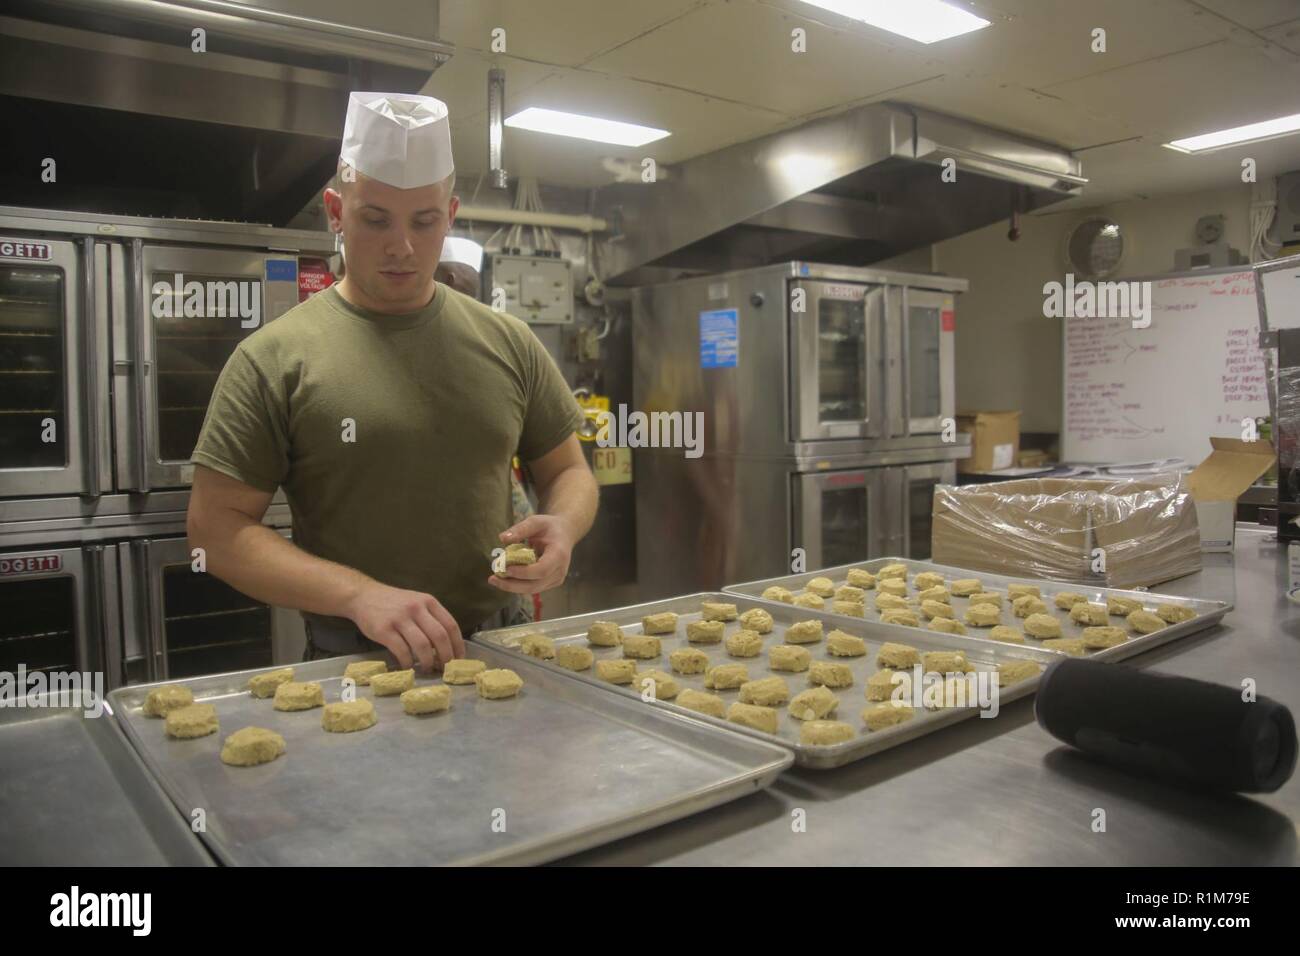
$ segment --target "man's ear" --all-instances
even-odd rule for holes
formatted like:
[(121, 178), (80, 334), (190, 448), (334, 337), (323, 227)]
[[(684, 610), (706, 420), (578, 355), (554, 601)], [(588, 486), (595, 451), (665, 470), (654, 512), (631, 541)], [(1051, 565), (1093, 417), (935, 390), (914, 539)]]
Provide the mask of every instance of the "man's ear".
[(458, 196), (454, 195), (450, 197), (448, 209), (448, 230), (454, 225), (456, 215), (460, 205)]
[(323, 192), (323, 201), (329, 224), (330, 230), (336, 232), (342, 232), (342, 210), (343, 200), (340, 192), (332, 188), (326, 188)]

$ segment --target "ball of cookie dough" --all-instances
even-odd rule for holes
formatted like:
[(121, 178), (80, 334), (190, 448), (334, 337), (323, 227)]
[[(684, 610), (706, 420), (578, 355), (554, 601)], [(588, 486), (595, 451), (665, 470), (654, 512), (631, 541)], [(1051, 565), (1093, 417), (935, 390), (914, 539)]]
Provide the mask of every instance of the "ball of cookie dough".
[(408, 689), (401, 694), (400, 699), (404, 712), (409, 715), (418, 715), (429, 714), (448, 710), (451, 703), (451, 688), (444, 684), (439, 684)]
[(589, 626), (587, 636), (589, 644), (593, 646), (610, 647), (619, 646), (622, 642), (622, 635), (621, 628), (615, 622), (603, 621), (596, 621)]
[(1135, 599), (1110, 594), (1106, 599), (1106, 609), (1109, 615), (1116, 616), (1126, 616), (1136, 610), (1142, 609), (1142, 602)]
[(594, 653), (588, 648), (570, 644), (559, 647), (556, 652), (556, 663), (560, 666), (573, 671), (583, 671), (590, 668), (594, 660)]
[(177, 685), (169, 685), (150, 690), (142, 706), (142, 712), (144, 716), (161, 718), (166, 716), (170, 711), (184, 707), (192, 706), (194, 702), (193, 694), (190, 688)]
[(928, 629), (938, 632), (963, 635), (967, 633), (964, 625), (952, 618), (944, 617), (935, 617), (928, 623)]
[(1043, 640), (1043, 646), (1049, 649), (1059, 651), (1074, 656), (1082, 656), (1085, 652), (1085, 647), (1081, 638), (1055, 638)]
[(644, 635), (665, 634), (671, 634), (676, 632), (678, 614), (671, 612), (662, 612), (642, 617), (642, 627)]
[(825, 603), (823, 598), (813, 593), (803, 593), (794, 598), (793, 603), (795, 606), (814, 609), (824, 609)]
[(515, 671), (506, 668), (484, 670), (475, 676), (475, 681), (479, 696), (486, 699), (502, 699), (515, 696), (523, 685), (523, 680)]
[(1033, 614), (1048, 614), (1048, 608), (1045, 602), (1039, 597), (1031, 595), (1024, 595), (1013, 599), (1012, 606), (1015, 616), (1025, 618)]
[(883, 611), (880, 615), (880, 619), (881, 623), (892, 624), (911, 627), (920, 627), (920, 621), (912, 611), (903, 609), (890, 609)]
[(1094, 649), (1104, 649), (1116, 646), (1128, 640), (1127, 632), (1122, 628), (1110, 626), (1090, 626), (1083, 628), (1080, 638), (1083, 642), (1085, 648)]
[(833, 596), (835, 600), (850, 601), (860, 603), (864, 603), (866, 598), (866, 590), (859, 587), (849, 585), (845, 585), (836, 589)]
[(370, 685), (375, 696), (393, 696), (398, 695), (414, 687), (414, 669), (372, 675)]
[(801, 726), (800, 735), (801, 744), (819, 746), (828, 746), (848, 741), (852, 739), (854, 735), (853, 729), (849, 724), (837, 721), (818, 720), (806, 722)]
[(1061, 621), (1051, 614), (1039, 613), (1028, 616), (1024, 621), (1024, 632), (1030, 636), (1041, 639), (1049, 639), (1060, 638), (1062, 633)]
[(865, 589), (869, 589), (874, 588), (876, 579), (875, 575), (864, 569), (853, 568), (847, 572), (846, 579), (849, 585)]
[(838, 704), (838, 698), (827, 686), (817, 686), (797, 694), (790, 702), (787, 708), (792, 716), (801, 720), (814, 720), (824, 718), (835, 711)]
[(861, 713), (861, 718), (869, 731), (878, 731), (911, 720), (914, 716), (914, 709), (909, 705), (894, 701), (878, 704), (865, 708)]
[(769, 668), (777, 671), (796, 672), (806, 671), (810, 665), (811, 656), (805, 648), (793, 645), (777, 645), (770, 648), (768, 652)]
[(879, 586), (879, 579), (905, 579), (907, 570), (906, 564), (895, 562), (883, 566), (876, 572), (877, 578), (877, 586)]
[(467, 685), (473, 683), (478, 674), (487, 669), (485, 661), (469, 658), (450, 660), (443, 665), (442, 675), (444, 682), (451, 685)]
[(536, 563), (537, 559), (536, 551), (524, 543), (513, 543), (506, 546), (504, 550), (504, 562), (506, 566), (519, 565), (528, 565)]
[(1030, 661), (1017, 661), (1004, 662), (998, 665), (998, 683), (1000, 687), (1010, 685), (1037, 675), (1040, 671), (1040, 667), (1037, 663)]
[(737, 608), (734, 603), (702, 602), (701, 612), (703, 621), (731, 621), (736, 619), (738, 615)]
[(1080, 602), (1072, 606), (1069, 613), (1071, 620), (1081, 625), (1104, 626), (1108, 625), (1108, 619), (1106, 606), (1098, 603)]
[(745, 704), (737, 701), (728, 708), (727, 715), (728, 720), (750, 728), (774, 734), (778, 732), (778, 717), (777, 712), (774, 708)]
[(321, 686), (318, 682), (287, 682), (278, 686), (275, 692), (273, 706), (275, 710), (292, 712), (310, 709), (324, 705), (324, 698)]
[(1190, 608), (1170, 603), (1165, 603), (1157, 606), (1155, 614), (1167, 623), (1175, 624), (1196, 618), (1196, 612)]
[(834, 628), (827, 637), (827, 650), (830, 655), (842, 657), (850, 657), (865, 656), (867, 652), (867, 644), (863, 639)]
[(1136, 610), (1129, 614), (1126, 619), (1130, 627), (1141, 634), (1149, 634), (1166, 626), (1166, 622), (1155, 614), (1144, 610)]
[(873, 601), (874, 606), (877, 611), (882, 612), (888, 610), (906, 610), (909, 606), (905, 598), (893, 594), (885, 593), (878, 593), (875, 597)]
[(922, 670), (928, 673), (966, 673), (974, 671), (974, 667), (968, 661), (963, 651), (935, 651), (922, 653)]
[(705, 674), (704, 685), (706, 689), (733, 689), (737, 688), (750, 679), (746, 666), (742, 664), (722, 664), (710, 668)]
[(547, 660), (554, 659), (556, 655), (556, 647), (553, 639), (540, 634), (531, 633), (525, 635), (520, 642), (519, 647), (522, 653), (531, 657)]
[(976, 593), (981, 593), (983, 589), (981, 581), (976, 578), (971, 578), (967, 579), (957, 579), (952, 581), (949, 586), (949, 589), (954, 596), (967, 597)]
[(742, 627), (760, 634), (766, 634), (772, 631), (774, 624), (773, 618), (769, 612), (761, 608), (752, 608), (739, 615), (739, 622)]
[(631, 682), (636, 672), (636, 661), (629, 659), (620, 659), (618, 660), (600, 660), (595, 663), (597, 676), (601, 679), (614, 684), (627, 684)]
[(1066, 592), (1058, 592), (1053, 599), (1056, 607), (1063, 610), (1068, 610), (1078, 603), (1087, 601), (1086, 596), (1075, 592)]
[(929, 619), (937, 617), (946, 617), (950, 618), (954, 617), (954, 611), (951, 605), (940, 601), (930, 600), (922, 600), (920, 607), (923, 614)]
[(285, 740), (282, 735), (268, 729), (250, 726), (241, 729), (228, 736), (223, 743), (220, 755), (221, 762), (231, 766), (248, 767), (270, 762), (286, 752)]
[(725, 647), (728, 654), (732, 656), (745, 658), (758, 656), (761, 652), (763, 643), (762, 638), (757, 632), (741, 628), (725, 639)]
[(369, 699), (360, 698), (349, 702), (335, 702), (325, 705), (322, 716), (322, 727), (325, 731), (335, 733), (345, 733), (363, 730), (373, 726), (377, 721), (373, 705)]
[(709, 658), (706, 653), (694, 648), (681, 648), (671, 652), (669, 656), (670, 665), (675, 672), (685, 675), (703, 674), (709, 665)]
[(1002, 625), (998, 625), (989, 630), (988, 637), (995, 640), (1007, 643), (1017, 643), (1021, 644), (1025, 643), (1025, 637), (1021, 631), (1012, 627)]
[(832, 603), (832, 612), (846, 616), (861, 617), (865, 617), (865, 605), (861, 602), (841, 600), (834, 600)]
[(822, 685), (833, 688), (841, 688), (851, 686), (853, 682), (852, 671), (848, 665), (840, 663), (825, 661), (813, 661), (810, 667), (809, 674), (809, 685)]
[(794, 595), (790, 590), (780, 586), (773, 585), (765, 589), (761, 594), (764, 599), (776, 601), (789, 604), (793, 603)]
[(741, 685), (739, 691), (739, 700), (744, 703), (770, 707), (784, 705), (789, 699), (789, 688), (784, 679), (778, 676), (749, 681)]
[(281, 684), (291, 681), (294, 675), (293, 667), (287, 667), (260, 674), (254, 675), (248, 682), (249, 691), (255, 698), (264, 699), (273, 696), (277, 687)]
[(814, 643), (820, 641), (823, 635), (823, 626), (821, 620), (806, 620), (789, 625), (786, 629), (784, 637), (785, 642), (789, 644), (799, 644)]
[(977, 592), (969, 596), (969, 605), (972, 606), (983, 603), (993, 605), (1000, 609), (1003, 605), (1002, 595), (995, 592)]
[(814, 577), (807, 582), (805, 586), (805, 591), (815, 594), (824, 598), (828, 598), (832, 596), (834, 592), (834, 585), (832, 580), (827, 577)]
[(219, 728), (219, 721), (213, 705), (200, 703), (174, 708), (168, 711), (165, 716), (164, 731), (167, 736), (179, 739), (192, 739), (215, 733)]
[(669, 674), (661, 670), (652, 670), (638, 672), (632, 679), (632, 688), (643, 695), (648, 689), (656, 700), (671, 700), (679, 695), (680, 686), (677, 681)]
[(886, 579), (878, 580), (876, 590), (881, 594), (887, 594), (901, 597), (905, 597), (907, 593), (907, 586), (904, 580), (897, 578)]
[(657, 636), (643, 635), (625, 635), (623, 641), (623, 653), (626, 658), (645, 659), (652, 659), (661, 655), (661, 641)]
[(903, 671), (897, 671), (886, 668), (878, 671), (867, 679), (865, 690), (866, 699), (870, 701), (888, 701), (894, 696), (896, 690), (901, 689), (902, 696), (911, 697), (911, 675)]
[(687, 623), (687, 640), (691, 643), (716, 643), (722, 640), (725, 629), (725, 625), (720, 621), (696, 621)]
[(721, 697), (692, 689), (688, 688), (682, 690), (675, 700), (678, 705), (694, 711), (721, 718), (725, 716), (725, 703)]
[(389, 666), (383, 661), (377, 661), (371, 660), (349, 663), (345, 669), (343, 677), (353, 679), (358, 686), (368, 686), (373, 675), (387, 672)]
[(1018, 598), (1024, 596), (1031, 596), (1037, 598), (1041, 598), (1041, 593), (1039, 587), (1035, 585), (1025, 584), (1016, 584), (1014, 583), (1007, 586), (1008, 599), (1014, 602)]
[(940, 586), (936, 586), (922, 590), (916, 596), (921, 602), (930, 601), (934, 601), (944, 603), (951, 603), (951, 592), (944, 587)]
[(904, 669), (912, 667), (920, 662), (919, 651), (914, 647), (900, 643), (886, 642), (881, 647), (877, 656), (877, 664), (883, 668)]
[(992, 627), (1000, 622), (1000, 608), (992, 604), (972, 604), (963, 615), (963, 619), (966, 624), (978, 627)]
[(916, 590), (921, 591), (937, 587), (944, 587), (945, 580), (942, 574), (935, 572), (920, 572), (913, 578), (913, 586)]

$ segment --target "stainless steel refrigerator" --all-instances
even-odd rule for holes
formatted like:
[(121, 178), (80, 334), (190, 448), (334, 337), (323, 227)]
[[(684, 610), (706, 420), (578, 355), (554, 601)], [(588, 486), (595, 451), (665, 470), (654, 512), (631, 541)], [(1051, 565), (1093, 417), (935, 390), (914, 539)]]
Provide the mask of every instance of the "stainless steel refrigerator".
[(955, 297), (968, 287), (964, 279), (794, 262), (637, 288), (634, 292), (634, 412), (703, 414), (703, 438), (697, 458), (681, 448), (637, 447), (634, 452), (639, 592), (644, 600), (788, 573), (797, 548), (808, 570), (889, 554), (928, 557), (933, 488), (955, 480), (955, 460), (969, 455), (968, 438), (954, 430), (954, 359)]

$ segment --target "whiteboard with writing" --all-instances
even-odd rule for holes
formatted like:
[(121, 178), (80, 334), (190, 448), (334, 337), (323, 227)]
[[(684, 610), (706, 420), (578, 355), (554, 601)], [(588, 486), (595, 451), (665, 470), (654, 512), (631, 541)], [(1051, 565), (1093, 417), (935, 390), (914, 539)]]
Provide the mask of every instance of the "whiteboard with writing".
[(1151, 280), (1151, 326), (1135, 330), (1130, 318), (1065, 318), (1064, 323), (1064, 392), (1061, 455), (1063, 461), (1095, 463), (1181, 457), (1191, 464), (1199, 463), (1210, 451), (1208, 436), (1242, 437), (1242, 419), (1269, 415), (1264, 358), (1258, 347), (1258, 316), (1253, 275), (1250, 270)]

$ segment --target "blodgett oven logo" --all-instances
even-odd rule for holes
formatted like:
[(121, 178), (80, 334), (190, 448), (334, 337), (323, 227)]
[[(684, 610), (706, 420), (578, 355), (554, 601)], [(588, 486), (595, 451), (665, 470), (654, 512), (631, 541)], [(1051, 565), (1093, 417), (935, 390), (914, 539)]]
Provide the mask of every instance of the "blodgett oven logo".
[(61, 556), (57, 554), (13, 557), (14, 558), (0, 556), (0, 576), (55, 571), (61, 570)]
[(0, 238), (0, 258), (7, 258), (33, 260), (49, 260), (51, 256), (51, 250), (48, 244), (13, 238)]

